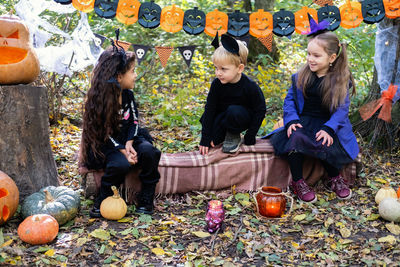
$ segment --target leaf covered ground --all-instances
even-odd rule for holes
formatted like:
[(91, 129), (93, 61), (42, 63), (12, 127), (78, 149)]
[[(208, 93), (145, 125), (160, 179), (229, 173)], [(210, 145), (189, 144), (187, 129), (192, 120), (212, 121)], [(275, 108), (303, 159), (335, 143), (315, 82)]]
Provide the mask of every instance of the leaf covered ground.
[[(264, 219), (256, 216), (254, 201), (251, 194), (229, 190), (214, 192), (194, 192), (177, 195), (162, 196), (156, 199), (156, 213), (152, 216), (135, 214), (133, 205), (129, 207), (127, 216), (118, 222), (89, 218), (88, 212), (93, 200), (82, 198), (80, 212), (74, 220), (62, 226), (56, 240), (47, 245), (32, 246), (22, 242), (18, 237), (16, 230), (21, 220), (19, 213), (0, 230), (0, 263), (8, 265), (109, 266), (212, 266), (327, 265), (397, 266), (400, 261), (399, 239), (400, 229), (399, 224), (392, 224), (379, 217), (377, 206), (373, 200), (377, 190), (387, 183), (396, 188), (400, 185), (399, 157), (388, 153), (379, 154), (369, 150), (363, 150), (363, 167), (353, 191), (353, 197), (346, 201), (339, 201), (334, 194), (325, 192), (322, 185), (317, 185), (318, 201), (313, 204), (306, 204), (296, 200), (291, 214), (281, 219)], [(76, 157), (80, 139), (81, 129), (65, 119), (59, 125), (51, 127), (51, 142), (58, 167), (59, 174), (63, 184), (79, 190), (81, 179), (77, 172)], [(207, 233), (205, 226), (205, 214), (207, 202), (212, 199), (223, 200), (226, 216), (221, 231), (214, 234)], [(156, 130), (152, 135), (159, 136)]]

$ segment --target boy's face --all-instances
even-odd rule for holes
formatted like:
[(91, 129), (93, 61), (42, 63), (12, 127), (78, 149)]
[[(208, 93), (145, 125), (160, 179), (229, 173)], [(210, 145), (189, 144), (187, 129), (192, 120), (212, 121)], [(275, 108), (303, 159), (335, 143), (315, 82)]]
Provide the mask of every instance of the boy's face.
[(239, 81), (241, 77), (241, 73), (242, 73), (244, 69), (244, 65), (242, 63), (238, 66), (228, 62), (214, 62), (215, 70), (216, 77), (219, 79), (222, 84), (232, 83), (236, 83)]
[(135, 82), (137, 75), (135, 71), (135, 66), (134, 62), (130, 68), (129, 68), (127, 72), (123, 74), (119, 74), (117, 79), (122, 89), (133, 89), (135, 84)]

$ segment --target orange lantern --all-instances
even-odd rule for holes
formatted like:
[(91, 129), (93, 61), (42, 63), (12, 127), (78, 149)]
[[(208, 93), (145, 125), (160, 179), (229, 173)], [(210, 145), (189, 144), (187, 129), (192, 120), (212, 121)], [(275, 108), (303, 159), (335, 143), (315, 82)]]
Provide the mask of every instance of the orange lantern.
[(281, 217), (283, 215), (286, 208), (286, 198), (284, 197), (289, 197), (291, 200), (291, 205), (288, 214), (290, 213), (292, 208), (293, 203), (293, 199), (289, 194), (282, 192), (281, 188), (266, 186), (261, 188), (254, 196), (257, 208), (257, 213), (262, 216), (266, 217), (271, 218)]
[(318, 21), (318, 17), (317, 12), (315, 9), (304, 6), (294, 14), (295, 16), (295, 31), (299, 34), (305, 33), (310, 31), (310, 24), (308, 16), (309, 13), (315, 21)]
[(138, 19), (138, 14), (140, 6), (140, 2), (137, 0), (119, 0), (116, 15), (116, 19), (120, 22), (125, 24), (128, 25), (134, 24)]
[(175, 4), (171, 5), (173, 6), (168, 6), (163, 8), (161, 14), (160, 23), (160, 27), (167, 32), (175, 33), (181, 30), (183, 26), (184, 11), (180, 8), (175, 6)]
[(384, 3), (386, 17), (391, 18), (389, 19), (394, 19), (398, 17), (400, 17), (400, 0), (383, 0), (383, 5)]
[(361, 7), (361, 3), (357, 2), (350, 2), (350, 0), (347, 0), (346, 3), (339, 7), (340, 12), (341, 16), (341, 23), (340, 25), (344, 28), (348, 29), (358, 27), (361, 23), (363, 20), (362, 12)]
[(220, 36), (221, 35), (227, 32), (228, 24), (228, 16), (226, 13), (218, 11), (216, 8), (215, 10), (208, 13), (207, 12), (206, 19), (206, 24), (204, 32), (208, 35), (214, 37), (218, 31)]
[(250, 22), (250, 26), (249, 33), (253, 36), (259, 38), (266, 37), (270, 34), (272, 33), (273, 25), (273, 17), (271, 13), (267, 12), (262, 9), (260, 9), (256, 12), (254, 12), (250, 14), (249, 18)]
[(72, 0), (72, 5), (78, 10), (83, 12), (88, 13), (94, 10), (94, 6), (95, 0)]

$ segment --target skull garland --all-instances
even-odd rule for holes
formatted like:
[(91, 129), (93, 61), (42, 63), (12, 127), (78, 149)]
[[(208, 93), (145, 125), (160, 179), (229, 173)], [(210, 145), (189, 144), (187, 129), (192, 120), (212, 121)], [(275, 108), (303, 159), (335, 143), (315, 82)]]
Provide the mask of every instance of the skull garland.
[(136, 52), (137, 57), (140, 59), (142, 59), (145, 53), (145, 51), (144, 50), (140, 48), (140, 50), (139, 48)]
[(179, 51), (181, 54), (184, 60), (188, 67), (190, 67), (191, 61), (193, 57), (196, 46), (185, 46), (181, 47), (178, 47)]
[(133, 44), (133, 46), (137, 60), (138, 60), (138, 64), (140, 65), (141, 61), (144, 59), (147, 52), (150, 47), (149, 46)]

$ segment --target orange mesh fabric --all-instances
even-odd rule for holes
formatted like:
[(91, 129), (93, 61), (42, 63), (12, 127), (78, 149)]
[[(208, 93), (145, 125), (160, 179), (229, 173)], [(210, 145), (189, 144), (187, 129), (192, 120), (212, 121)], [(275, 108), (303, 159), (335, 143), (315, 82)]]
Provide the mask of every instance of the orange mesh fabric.
[(170, 56), (172, 52), (173, 48), (174, 47), (168, 47), (156, 46), (155, 48), (157, 53), (159, 56), (162, 65), (165, 69), (165, 67)]
[(333, 0), (313, 0), (314, 3), (317, 4), (322, 7), (326, 5), (326, 4), (333, 5)]
[(265, 37), (261, 37), (257, 39), (260, 40), (265, 47), (271, 52), (272, 50), (272, 45), (273, 37), (272, 33)]

